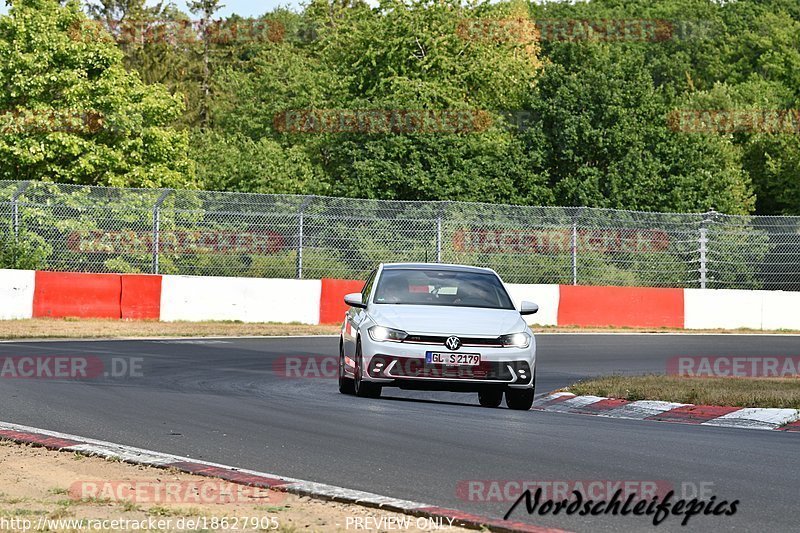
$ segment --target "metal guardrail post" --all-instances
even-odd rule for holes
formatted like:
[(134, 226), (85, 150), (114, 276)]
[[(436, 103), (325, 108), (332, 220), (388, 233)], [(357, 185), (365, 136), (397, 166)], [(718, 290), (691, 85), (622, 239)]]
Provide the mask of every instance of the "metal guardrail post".
[(152, 266), (152, 274), (159, 274), (160, 232), (160, 208), (166, 198), (174, 189), (164, 189), (154, 206), (153, 211), (153, 222), (152, 229), (153, 233)]
[(304, 237), (304, 212), (314, 197), (310, 196), (305, 198), (299, 209), (298, 218), (298, 242), (296, 264), (296, 273), (297, 279), (302, 279), (303, 273), (303, 259)]

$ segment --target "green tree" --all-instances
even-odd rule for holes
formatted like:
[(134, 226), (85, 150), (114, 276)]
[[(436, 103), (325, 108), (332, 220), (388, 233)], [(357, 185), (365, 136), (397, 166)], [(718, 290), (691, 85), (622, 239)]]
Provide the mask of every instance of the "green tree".
[(712, 207), (730, 213), (749, 213), (754, 208), (751, 187), (747, 176), (741, 169), (738, 149), (727, 139), (715, 136), (684, 134), (669, 129), (667, 119), (670, 108), (663, 90), (656, 88), (641, 56), (622, 52), (610, 45), (586, 46), (575, 44), (570, 65), (554, 64), (546, 68), (532, 99), (533, 120), (527, 134), (531, 149), (540, 148), (544, 154), (537, 170), (547, 175), (558, 204), (626, 209), (673, 211), (704, 211)]
[(301, 194), (311, 188), (316, 178), (315, 168), (301, 146), (283, 147), (275, 141), (267, 137), (255, 140), (240, 134), (227, 135), (213, 130), (195, 131), (191, 137), (192, 157), (197, 163), (198, 176), (202, 179), (200, 183), (201, 188), (212, 190), (234, 190), (243, 192), (287, 194)]
[[(721, 141), (730, 142), (741, 151), (741, 169), (751, 177), (756, 198), (756, 211), (760, 214), (800, 214), (800, 182), (798, 178), (798, 162), (800, 158), (800, 145), (798, 141), (797, 128), (800, 122), (792, 110), (797, 108), (794, 90), (780, 81), (769, 81), (756, 77), (748, 81), (733, 84), (717, 83), (710, 90), (693, 92), (683, 97), (676, 106), (683, 109), (718, 111), (722, 113), (728, 112), (728, 117), (742, 116), (737, 125), (737, 131), (706, 132), (694, 136), (712, 143)], [(786, 119), (782, 124), (775, 119), (784, 111)], [(709, 123), (714, 114), (708, 114)]]
[(201, 24), (201, 34), (203, 46), (202, 51), (202, 56), (203, 72), (201, 85), (202, 97), (202, 103), (200, 111), (200, 121), (203, 126), (208, 125), (209, 115), (209, 109), (211, 94), (211, 39), (212, 37), (211, 30), (213, 26), (213, 16), (225, 5), (219, 0), (190, 0), (188, 6), (191, 12), (196, 14), (198, 13), (202, 15)]
[(201, 84), (203, 75), (203, 66), (197, 51), (201, 46), (202, 38), (195, 23), (173, 5), (164, 3), (146, 4), (145, 0), (91, 0), (87, 5), (87, 12), (111, 34), (124, 56), (125, 67), (139, 73), (143, 82), (147, 84), (163, 84), (172, 93), (181, 93), (184, 97), (185, 109), (177, 123), (183, 126), (192, 126), (199, 123), (201, 108), (204, 101)]
[[(521, 110), (526, 94), (532, 89), (541, 66), (534, 28), (525, 8), (509, 4), (501, 8), (479, 9), (449, 0), (384, 0), (374, 10), (362, 3), (313, 2), (307, 10), (319, 37), (313, 48), (341, 85), (347, 97), (342, 99), (347, 109), (385, 111), (398, 114), (427, 112), (435, 119), (462, 111), (463, 116), (483, 117), (460, 131), (435, 128), (418, 130), (335, 132), (324, 135), (287, 135), (282, 142), (304, 142), (324, 172), (325, 183), (317, 190), (327, 194), (412, 200), (439, 199), (504, 202), (545, 202), (553, 199), (538, 173), (529, 172), (526, 163), (530, 158), (514, 130), (504, 127), (503, 113)], [(500, 27), (500, 36), (485, 31), (486, 27)], [(505, 19), (515, 23), (504, 26)]]
[(143, 84), (136, 72), (127, 72), (122, 63), (122, 55), (108, 33), (87, 18), (76, 0), (62, 6), (50, 0), (15, 0), (8, 15), (0, 17), (0, 106), (6, 112), (0, 116), (0, 179), (40, 179), (66, 182), (122, 186), (185, 187), (194, 185), (193, 166), (187, 155), (187, 135), (167, 126), (183, 112), (180, 99), (171, 95), (161, 86)]

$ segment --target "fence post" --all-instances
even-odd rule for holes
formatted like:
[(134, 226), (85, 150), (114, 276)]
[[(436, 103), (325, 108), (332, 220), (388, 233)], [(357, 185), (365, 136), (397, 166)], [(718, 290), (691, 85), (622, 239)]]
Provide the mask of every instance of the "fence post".
[(707, 228), (701, 227), (699, 231), (700, 234), (699, 239), (699, 270), (700, 276), (699, 283), (701, 289), (705, 289), (707, 281), (707, 248), (706, 246), (708, 241), (707, 236)]
[(706, 224), (713, 221), (713, 217), (717, 214), (713, 209), (703, 215), (699, 232), (699, 272), (700, 276), (699, 283), (701, 289), (706, 289), (708, 278), (707, 260), (708, 246), (707, 248), (708, 238), (708, 231)]
[(577, 221), (574, 221), (572, 226), (571, 245), (572, 267), (572, 285), (577, 285)]
[(578, 221), (585, 207), (579, 207), (573, 214), (572, 222), (571, 243), (572, 276), (572, 285), (577, 285), (578, 280), (577, 267), (578, 239)]
[(153, 235), (152, 262), (152, 274), (159, 274), (160, 233), (160, 208), (166, 198), (173, 190), (171, 189), (164, 189), (155, 204), (153, 209), (152, 226)]
[(28, 188), (31, 184), (30, 180), (21, 183), (15, 192), (12, 197), (12, 223), (15, 243), (18, 241), (20, 221), (19, 216), (19, 207), (18, 202), (19, 198)]
[(304, 199), (299, 209), (298, 216), (298, 242), (296, 262), (296, 275), (297, 279), (302, 279), (303, 273), (303, 259), (304, 237), (304, 212), (307, 207), (313, 198), (313, 196), (309, 196)]
[(17, 263), (18, 257), (17, 258), (19, 239), (20, 221), (18, 199), (24, 193), (31, 184), (30, 180), (21, 183), (15, 192), (12, 197), (12, 223), (14, 238), (14, 246), (12, 255), (13, 257), (13, 263), (14, 267), (17, 267)]
[(443, 224), (446, 213), (446, 208), (450, 201), (438, 201), (437, 204), (436, 233), (436, 263), (442, 263), (443, 259), (442, 255), (443, 253)]
[(442, 260), (442, 217), (440, 214), (437, 218), (436, 248), (436, 262), (441, 264)]

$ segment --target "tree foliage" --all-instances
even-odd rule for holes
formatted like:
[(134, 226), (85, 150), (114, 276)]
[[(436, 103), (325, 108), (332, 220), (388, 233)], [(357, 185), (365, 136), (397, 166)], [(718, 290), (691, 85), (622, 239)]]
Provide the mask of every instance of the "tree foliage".
[(107, 32), (86, 17), (77, 2), (69, 2), (63, 7), (51, 0), (16, 0), (8, 15), (0, 18), (0, 109), (4, 110), (0, 140), (0, 179), (40, 179), (65, 182), (125, 186), (192, 186), (193, 166), (187, 155), (187, 135), (174, 130), (170, 124), (178, 118), (182, 110), (181, 102), (159, 85), (145, 85), (137, 73), (123, 68), (123, 55)]
[[(196, 0), (187, 14), (164, 2), (147, 3), (143, 0), (85, 0), (85, 10), (101, 27), (89, 23), (75, 0), (62, 5), (55, 0), (14, 0), (10, 16), (0, 17), (0, 101), (4, 109), (52, 113), (95, 113), (106, 121), (100, 131), (23, 131), (7, 126), (0, 140), (0, 178), (42, 178), (68, 182), (151, 186), (184, 185), (252, 192), (290, 192), (414, 200), (433, 199), (532, 204), (580, 205), (642, 210), (703, 211), (713, 208), (727, 213), (800, 214), (799, 135), (751, 131), (688, 132), (675, 130), (669, 118), (673, 110), (796, 110), (800, 96), (800, 6), (793, 0), (723, 2), (702, 0), (551, 2), (451, 0), (313, 0), (296, 11), (280, 7), (251, 20), (235, 16), (211, 23), (220, 0)], [(347, 122), (353, 113), (474, 113), (482, 122), (471, 130), (370, 130)], [(585, 21), (658, 22), (659, 38), (630, 38), (577, 31)], [(316, 113), (345, 117), (333, 125), (286, 128), (286, 112), (297, 112), (308, 125)], [(30, 118), (6, 114), (5, 122), (28, 122)]]

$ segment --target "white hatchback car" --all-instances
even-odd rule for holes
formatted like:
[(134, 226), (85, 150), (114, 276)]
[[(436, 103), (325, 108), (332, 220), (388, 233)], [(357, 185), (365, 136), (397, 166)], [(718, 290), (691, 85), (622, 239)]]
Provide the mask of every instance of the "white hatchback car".
[(420, 263), (382, 264), (369, 275), (362, 292), (345, 295), (348, 306), (340, 337), (339, 392), (366, 397), (378, 397), (383, 387), (389, 386), (407, 389), (477, 392), (480, 404), (487, 407), (499, 407), (504, 393), (509, 409), (529, 410), (534, 398), (536, 348), (534, 336), (522, 316), (538, 312), (538, 305), (524, 301), (517, 310), (499, 276), (491, 269), (468, 266)]

